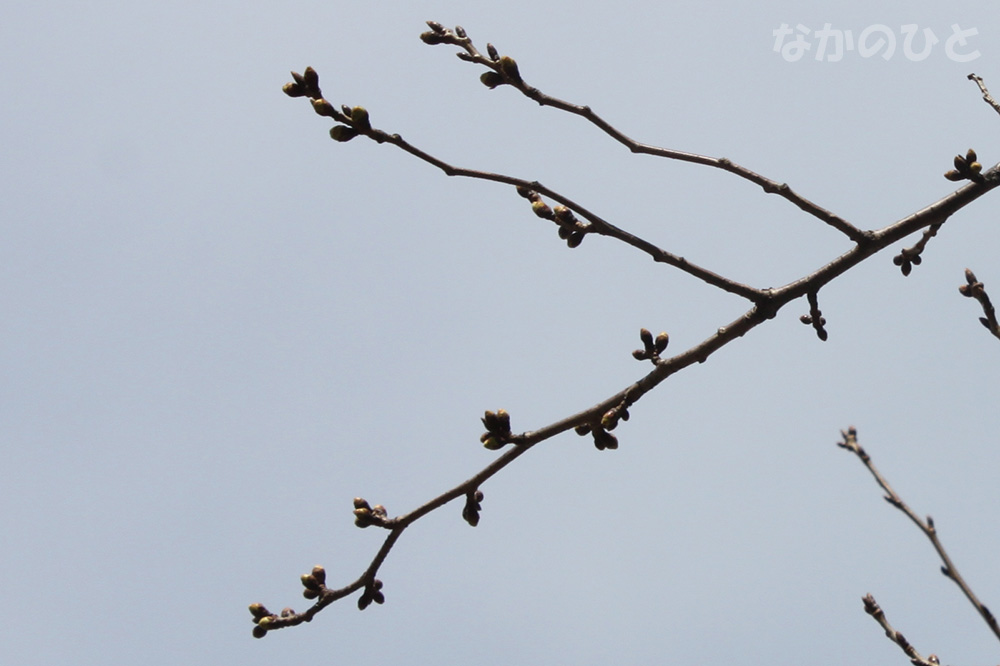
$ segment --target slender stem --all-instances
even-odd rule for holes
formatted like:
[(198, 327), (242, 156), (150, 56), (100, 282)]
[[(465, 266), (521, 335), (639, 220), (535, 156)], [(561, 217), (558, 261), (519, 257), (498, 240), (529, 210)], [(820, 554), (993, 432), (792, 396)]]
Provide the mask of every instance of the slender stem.
[(857, 431), (852, 427), (842, 434), (843, 441), (837, 443), (840, 447), (849, 450), (859, 458), (873, 476), (878, 484), (886, 494), (884, 498), (892, 505), (904, 513), (924, 534), (929, 539), (943, 564), (941, 572), (955, 583), (974, 607), (998, 639), (1000, 639), (1000, 627), (991, 611), (981, 602), (959, 572), (938, 537), (933, 519), (929, 516), (924, 521), (908, 506), (875, 466), (870, 457), (857, 441)]

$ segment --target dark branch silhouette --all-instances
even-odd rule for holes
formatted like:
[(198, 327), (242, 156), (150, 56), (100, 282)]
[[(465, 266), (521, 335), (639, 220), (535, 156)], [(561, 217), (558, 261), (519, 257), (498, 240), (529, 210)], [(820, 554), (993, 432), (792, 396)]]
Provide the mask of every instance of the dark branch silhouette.
[[(801, 196), (785, 184), (766, 178), (725, 158), (715, 158), (658, 147), (634, 141), (586, 106), (572, 104), (545, 94), (525, 82), (514, 58), (503, 56), (489, 43), (484, 57), (461, 27), (450, 30), (435, 22), (427, 22), (431, 30), (420, 35), (425, 44), (450, 44), (459, 47), (458, 58), (488, 68), (479, 79), (486, 87), (512, 86), (537, 103), (581, 116), (632, 151), (719, 168), (758, 185), (767, 193), (776, 193), (810, 215), (835, 228), (855, 243), (852, 248), (805, 276), (778, 288), (757, 288), (728, 279), (625, 231), (571, 198), (529, 179), (451, 165), (404, 140), (399, 134), (374, 128), (368, 110), (360, 106), (335, 106), (323, 97), (317, 72), (309, 67), (282, 88), (289, 97), (308, 97), (316, 113), (336, 122), (329, 135), (339, 143), (363, 136), (382, 144), (387, 142), (450, 175), (508, 184), (530, 203), (534, 214), (555, 224), (560, 238), (574, 249), (590, 234), (613, 238), (724, 291), (746, 298), (752, 305), (741, 317), (719, 327), (701, 342), (670, 357), (662, 357), (670, 341), (666, 332), (654, 337), (646, 328), (639, 331), (643, 348), (633, 352), (634, 359), (652, 363), (651, 371), (597, 404), (538, 429), (514, 433), (509, 414), (503, 410), (485, 412), (483, 421), (486, 431), (480, 440), (488, 450), (508, 449), (480, 472), (408, 513), (391, 519), (382, 505), (371, 506), (364, 498), (354, 498), (355, 523), (361, 528), (378, 527), (389, 532), (366, 570), (355, 581), (336, 589), (326, 586), (326, 572), (319, 566), (301, 577), (304, 596), (315, 603), (301, 614), (287, 608), (276, 615), (260, 604), (251, 605), (255, 636), (262, 637), (270, 631), (307, 622), (329, 604), (362, 589), (359, 608), (384, 601), (381, 581), (375, 576), (404, 530), (422, 517), (456, 499), (465, 497), (462, 516), (472, 527), (478, 523), (483, 484), (537, 444), (572, 429), (580, 436), (591, 435), (598, 450), (618, 448), (618, 437), (611, 432), (630, 417), (629, 410), (641, 398), (673, 374), (693, 364), (705, 362), (713, 353), (770, 319), (785, 305), (806, 295), (810, 310), (801, 320), (811, 325), (821, 340), (827, 339), (826, 321), (817, 305), (820, 288), (875, 254), (915, 232), (931, 228), (936, 232), (950, 216), (1000, 184), (1000, 164), (984, 171), (971, 150), (971, 160), (959, 156), (955, 161), (957, 178), (948, 173), (948, 179), (968, 181), (962, 187), (915, 212), (880, 229), (865, 231)], [(902, 251), (904, 274), (919, 261), (930, 232), (912, 249)]]
[[(922, 520), (903, 500), (878, 470), (867, 453), (858, 442), (856, 429), (852, 426), (846, 431), (842, 431), (842, 440), (837, 445), (855, 454), (866, 467), (886, 494), (884, 498), (887, 502), (904, 513), (924, 534), (930, 541), (943, 563), (940, 572), (956, 584), (984, 620), (996, 637), (1000, 640), (1000, 627), (991, 611), (981, 602), (961, 575), (939, 539), (935, 525), (931, 515)], [(900, 634), (889, 627), (873, 596), (869, 594), (864, 599), (866, 612), (873, 616), (886, 630), (887, 635), (899, 645), (911, 658), (916, 665), (928, 663), (914, 651)]]

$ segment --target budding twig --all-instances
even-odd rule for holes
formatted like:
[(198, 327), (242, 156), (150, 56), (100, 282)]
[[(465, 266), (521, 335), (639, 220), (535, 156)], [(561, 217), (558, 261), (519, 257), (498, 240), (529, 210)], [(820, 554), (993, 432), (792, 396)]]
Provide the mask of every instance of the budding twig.
[(1000, 639), (1000, 626), (990, 610), (982, 604), (958, 571), (938, 537), (933, 519), (929, 515), (925, 520), (920, 518), (904, 501), (877, 469), (869, 456), (858, 442), (856, 429), (851, 427), (846, 431), (842, 431), (842, 440), (837, 445), (855, 454), (866, 467), (886, 494), (884, 498), (887, 502), (904, 513), (924, 534), (930, 541), (943, 563), (940, 571), (957, 585), (996, 636)]
[(983, 94), (983, 99), (998, 113), (1000, 113), (1000, 102), (994, 99), (987, 88), (982, 78), (978, 76), (974, 73), (970, 73), (967, 78), (975, 82)]
[[(372, 506), (359, 497), (355, 502), (355, 519), (359, 527), (379, 526), (389, 532), (367, 569), (356, 580), (342, 588), (332, 590), (325, 585), (325, 573), (303, 577), (304, 596), (316, 602), (302, 614), (287, 609), (275, 615), (259, 604), (251, 605), (255, 636), (261, 637), (272, 630), (307, 622), (332, 602), (363, 589), (359, 607), (383, 602), (382, 582), (375, 576), (403, 531), (420, 518), (459, 497), (466, 498), (462, 516), (472, 527), (478, 523), (483, 497), (480, 486), (535, 445), (571, 429), (582, 435), (591, 434), (598, 449), (616, 449), (619, 440), (609, 432), (629, 417), (629, 408), (671, 375), (691, 365), (705, 362), (712, 354), (778, 314), (781, 307), (798, 298), (809, 296), (811, 322), (821, 337), (826, 332), (816, 298), (820, 288), (889, 245), (925, 227), (942, 224), (949, 216), (1000, 184), (997, 167), (936, 202), (877, 231), (863, 231), (795, 194), (788, 188), (724, 160), (647, 146), (630, 140), (587, 108), (575, 106), (544, 95), (524, 82), (516, 62), (488, 46), (488, 57), (479, 54), (461, 27), (450, 30), (429, 21), (431, 31), (421, 36), (429, 44), (449, 43), (463, 47), (462, 59), (483, 64), (491, 70), (482, 81), (491, 87), (511, 84), (536, 101), (584, 116), (634, 151), (704, 164), (730, 171), (778, 194), (848, 235), (856, 246), (811, 273), (780, 288), (757, 289), (722, 277), (627, 233), (568, 198), (538, 183), (495, 173), (455, 167), (407, 143), (397, 134), (389, 134), (372, 126), (368, 110), (357, 106), (336, 108), (322, 97), (317, 73), (309, 67), (283, 88), (288, 96), (309, 98), (316, 113), (336, 121), (330, 137), (342, 143), (363, 135), (379, 143), (390, 143), (453, 176), (462, 176), (512, 185), (531, 202), (536, 214), (557, 223), (569, 246), (577, 245), (584, 234), (595, 233), (616, 238), (721, 289), (753, 301), (753, 308), (698, 343), (668, 359), (661, 356), (669, 340), (664, 332), (654, 340), (646, 329), (639, 334), (645, 348), (632, 355), (639, 359), (652, 361), (653, 369), (632, 384), (595, 405), (539, 429), (516, 434), (511, 431), (509, 417), (503, 410), (485, 413), (483, 444), (492, 449), (509, 448), (477, 474), (406, 514), (391, 519), (382, 505)], [(550, 209), (541, 197), (546, 197), (562, 205)]]
[(1000, 340), (1000, 324), (997, 319), (996, 313), (988, 295), (985, 290), (983, 283), (979, 282), (974, 273), (970, 270), (966, 268), (965, 275), (967, 283), (959, 287), (959, 290), (964, 296), (974, 298), (979, 302), (986, 316), (979, 319), (980, 323), (996, 337)]

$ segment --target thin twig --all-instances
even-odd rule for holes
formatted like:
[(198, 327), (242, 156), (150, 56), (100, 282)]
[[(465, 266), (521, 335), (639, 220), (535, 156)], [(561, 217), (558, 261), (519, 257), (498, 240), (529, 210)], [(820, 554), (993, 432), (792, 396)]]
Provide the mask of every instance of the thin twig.
[(513, 69), (517, 76), (511, 76), (501, 59), (483, 56), (462, 30), (462, 37), (442, 27), (441, 39), (432, 42), (452, 44), (463, 48), (466, 52), (457, 54), (460, 59), (487, 67), (503, 78), (503, 82), (516, 88), (526, 96), (543, 106), (550, 106), (584, 118), (633, 152), (704, 165), (728, 171), (761, 187), (764, 192), (776, 194), (844, 234), (854, 242), (861, 243), (867, 241), (867, 233), (840, 217), (797, 194), (787, 184), (774, 181), (737, 164), (726, 158), (717, 158), (645, 144), (634, 140), (616, 128), (592, 110), (591, 106), (574, 104), (548, 95), (523, 81), (515, 63)]
[(970, 73), (967, 78), (975, 82), (983, 94), (983, 99), (996, 111), (1000, 114), (1000, 102), (997, 102), (992, 96), (988, 90), (982, 78), (978, 76), (974, 73)]
[(376, 129), (371, 132), (380, 135), (376, 140), (394, 145), (426, 162), (435, 166), (450, 176), (458, 176), (504, 183), (538, 192), (569, 208), (589, 222), (588, 233), (595, 233), (617, 239), (648, 254), (653, 260), (673, 266), (713, 286), (755, 302), (763, 297), (762, 291), (728, 279), (690, 262), (686, 259), (662, 249), (649, 242), (619, 228), (571, 199), (543, 185), (536, 180), (532, 181), (489, 172), (453, 166), (415, 147), (397, 134), (389, 134)]
[(901, 633), (894, 629), (887, 619), (884, 613), (872, 595), (868, 594), (863, 599), (865, 612), (872, 616), (884, 630), (887, 637), (899, 646), (910, 659), (911, 663), (917, 666), (939, 666), (938, 656), (932, 654), (925, 658), (913, 647)]
[(979, 282), (972, 270), (966, 269), (965, 274), (967, 284), (960, 286), (959, 290), (964, 296), (974, 298), (979, 302), (986, 316), (979, 318), (980, 323), (996, 337), (1000, 340), (1000, 322), (998, 322), (995, 310), (985, 289), (983, 283)]
[(998, 639), (1000, 639), (1000, 627), (992, 613), (977, 597), (960, 574), (938, 538), (933, 519), (929, 515), (924, 521), (907, 505), (877, 469), (869, 456), (857, 441), (857, 430), (852, 427), (842, 433), (842, 442), (837, 442), (838, 446), (854, 453), (866, 467), (886, 494), (884, 499), (905, 514), (925, 535), (930, 541), (943, 563), (941, 569), (942, 573), (956, 584), (974, 607)]

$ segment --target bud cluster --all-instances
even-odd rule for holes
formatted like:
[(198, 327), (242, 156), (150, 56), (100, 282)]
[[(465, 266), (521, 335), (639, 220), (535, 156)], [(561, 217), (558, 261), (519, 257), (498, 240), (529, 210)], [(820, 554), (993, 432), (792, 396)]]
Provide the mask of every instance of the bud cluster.
[(388, 527), (388, 523), (387, 512), (384, 506), (380, 504), (373, 507), (363, 498), (358, 497), (353, 500), (354, 507), (355, 525), (361, 528), (365, 528), (373, 525), (383, 527)]
[[(307, 67), (304, 73), (291, 72), (294, 81), (284, 85), (283, 90), (289, 97), (308, 97), (316, 113), (321, 116), (328, 117), (341, 124), (333, 126), (330, 131), (331, 139), (340, 142), (347, 142), (361, 134), (373, 134), (368, 112), (364, 107), (342, 105), (339, 110), (323, 97), (318, 81), (319, 77), (313, 68)], [(384, 138), (381, 132), (374, 132), (373, 138), (381, 142)]]
[(381, 591), (383, 584), (379, 579), (375, 579), (366, 586), (364, 591), (358, 602), (358, 606), (359, 610), (364, 610), (373, 602), (379, 604), (383, 604), (385, 600), (384, 595)]
[(253, 629), (253, 636), (256, 638), (263, 638), (266, 634), (273, 622), (278, 619), (278, 616), (270, 612), (266, 607), (259, 603), (255, 603), (248, 606), (253, 617), (253, 621), (255, 625)]
[(484, 495), (481, 491), (477, 490), (467, 493), (466, 502), (462, 512), (462, 517), (470, 526), (474, 527), (478, 525), (480, 519), (479, 514), (481, 510), (481, 505)]
[(510, 424), (510, 414), (505, 410), (501, 409), (496, 412), (489, 411), (487, 410), (481, 420), (487, 431), (481, 435), (480, 440), (486, 449), (493, 450), (497, 450), (501, 448), (506, 444), (510, 442), (512, 435)]
[(322, 98), (322, 94), (319, 84), (319, 78), (317, 72), (311, 67), (307, 67), (302, 75), (292, 70), (291, 75), (294, 81), (287, 83), (283, 86), (283, 92), (290, 97), (308, 97), (312, 99), (318, 99)]
[[(618, 448), (618, 441), (617, 437), (609, 432), (601, 425), (593, 426), (589, 425), (578, 426), (573, 430), (582, 437), (592, 433), (595, 446), (598, 450), (614, 450)], [(624, 415), (622, 420), (627, 420), (627, 410)], [(607, 417), (608, 413), (604, 415)]]
[(983, 166), (978, 160), (976, 152), (970, 148), (963, 159), (962, 155), (957, 155), (954, 159), (954, 163), (955, 169), (944, 173), (944, 177), (952, 181), (970, 180), (974, 182), (981, 183), (985, 181), (981, 173)]
[(637, 360), (651, 360), (656, 364), (660, 359), (660, 355), (666, 348), (669, 342), (669, 336), (666, 332), (662, 332), (654, 339), (651, 333), (648, 329), (640, 328), (640, 338), (644, 346), (642, 350), (634, 350), (631, 355)]
[[(826, 321), (818, 307), (818, 297), (815, 291), (808, 294), (808, 299), (810, 306), (810, 314), (800, 316), (800, 320), (803, 324), (812, 325), (821, 341), (826, 341), (828, 337), (828, 333), (825, 328)], [(918, 255), (915, 259), (920, 259)]]
[(322, 566), (316, 565), (309, 574), (302, 574), (301, 579), (304, 588), (303, 595), (306, 599), (316, 599), (325, 589), (326, 574), (325, 570)]
[(431, 30), (421, 34), (420, 39), (425, 43), (429, 45), (448, 44), (463, 46), (469, 42), (466, 32), (461, 26), (456, 26), (453, 31), (444, 27), (441, 23), (434, 21), (426, 21)]
[(558, 236), (567, 242), (568, 247), (574, 248), (579, 246), (587, 232), (587, 226), (576, 217), (572, 210), (563, 205), (551, 207), (546, 204), (538, 192), (522, 186), (517, 186), (517, 194), (531, 202), (532, 211), (539, 217), (555, 222), (558, 226)]

